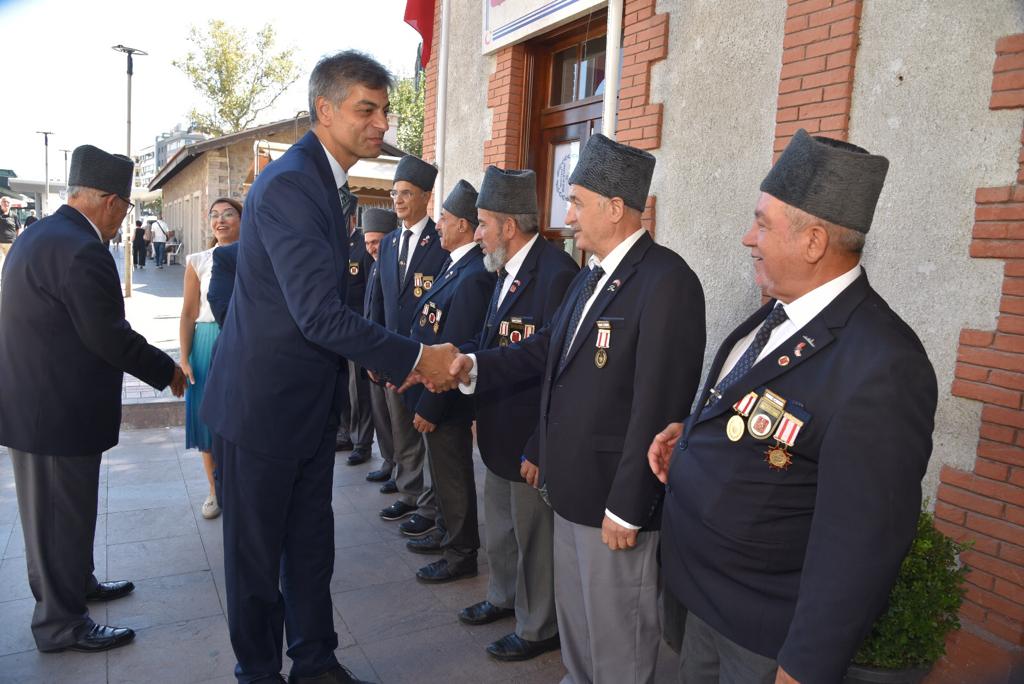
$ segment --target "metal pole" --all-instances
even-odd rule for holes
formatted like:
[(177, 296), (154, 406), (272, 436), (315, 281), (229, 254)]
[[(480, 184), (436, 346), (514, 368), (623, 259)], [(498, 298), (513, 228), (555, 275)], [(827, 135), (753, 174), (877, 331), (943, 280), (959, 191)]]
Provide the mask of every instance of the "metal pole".
[(65, 189), (65, 193), (67, 192), (68, 184), (68, 154), (71, 150), (63, 149), (58, 150), (64, 153), (64, 173)]
[[(148, 55), (144, 51), (119, 44), (111, 47), (116, 51), (125, 53), (127, 57), (127, 105), (126, 128), (126, 155), (131, 159), (131, 127), (133, 55)], [(133, 225), (134, 211), (130, 211), (125, 218), (125, 258), (124, 270), (125, 286), (125, 297), (131, 297), (132, 285), (132, 243), (133, 233), (131, 229)]]
[(609, 0), (608, 5), (605, 74), (605, 87), (602, 118), (602, 133), (613, 140), (616, 138), (618, 97), (620, 80), (621, 42), (623, 11), (623, 0)]
[(54, 133), (51, 131), (36, 131), (44, 136), (44, 193), (41, 201), (42, 206), (40, 210), (42, 215), (39, 217), (41, 218), (48, 214), (49, 186), (48, 157), (48, 136)]
[(433, 207), (434, 220), (439, 222), (444, 196), (446, 121), (447, 91), (447, 70), (449, 39), (448, 22), (450, 14), (450, 0), (442, 0), (440, 24), (441, 30), (439, 56), (437, 66), (438, 73), (437, 84), (437, 103), (435, 125), (435, 159), (438, 171), (435, 187), (437, 191)]

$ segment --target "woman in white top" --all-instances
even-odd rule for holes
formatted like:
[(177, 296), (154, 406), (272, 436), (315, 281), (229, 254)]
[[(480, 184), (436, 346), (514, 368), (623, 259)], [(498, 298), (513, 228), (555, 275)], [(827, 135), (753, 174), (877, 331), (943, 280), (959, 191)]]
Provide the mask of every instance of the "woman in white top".
[(213, 261), (213, 252), (217, 247), (233, 243), (239, 238), (242, 205), (234, 199), (218, 198), (210, 206), (209, 217), (213, 236), (210, 249), (188, 255), (184, 278), (184, 297), (179, 329), (181, 358), (180, 365), (189, 382), (186, 393), (186, 449), (195, 448), (201, 451), (210, 489), (209, 494), (202, 506), (202, 516), (208, 520), (221, 514), (214, 483), (214, 463), (211, 451), (212, 438), (209, 429), (202, 423), (199, 414), (213, 347), (219, 331), (207, 299)]

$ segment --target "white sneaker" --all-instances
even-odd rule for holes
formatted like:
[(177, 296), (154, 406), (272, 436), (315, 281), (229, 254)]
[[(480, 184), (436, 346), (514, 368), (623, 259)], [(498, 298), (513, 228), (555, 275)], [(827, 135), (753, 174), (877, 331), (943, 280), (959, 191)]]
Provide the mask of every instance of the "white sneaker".
[(202, 516), (206, 519), (212, 519), (218, 517), (222, 512), (215, 495), (212, 494), (207, 497), (202, 506), (201, 510)]

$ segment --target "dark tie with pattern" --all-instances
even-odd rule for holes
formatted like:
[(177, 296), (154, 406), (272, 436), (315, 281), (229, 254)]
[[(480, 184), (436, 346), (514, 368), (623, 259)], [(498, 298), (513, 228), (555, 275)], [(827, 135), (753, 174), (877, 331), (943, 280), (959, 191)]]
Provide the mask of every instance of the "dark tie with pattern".
[(507, 275), (505, 270), (502, 268), (497, 271), (497, 280), (488, 309), (488, 314), (485, 325), (489, 328), (498, 324), (497, 317), (497, 313), (498, 309), (504, 282)]
[(405, 282), (409, 251), (409, 242), (413, 232), (409, 229), (404, 229), (400, 254), (399, 259), (399, 281), (400, 285)]
[(749, 346), (734, 366), (712, 391), (708, 406), (714, 406), (721, 397), (723, 392), (746, 374), (751, 368), (764, 348), (773, 330), (788, 318), (783, 305), (777, 303), (773, 309), (766, 318)]
[(558, 372), (561, 373), (567, 362), (569, 353), (586, 304), (592, 295), (598, 283), (605, 273), (600, 266), (595, 266), (587, 277), (577, 296), (565, 336), (561, 353)]
[(453, 264), (451, 257), (449, 255), (446, 259), (442, 267), (438, 273), (443, 277), (446, 274)]
[[(339, 188), (339, 195), (343, 216), (345, 217), (346, 223), (355, 209), (357, 204), (357, 199), (351, 191), (347, 182)], [(347, 224), (346, 226), (346, 233), (347, 231)]]

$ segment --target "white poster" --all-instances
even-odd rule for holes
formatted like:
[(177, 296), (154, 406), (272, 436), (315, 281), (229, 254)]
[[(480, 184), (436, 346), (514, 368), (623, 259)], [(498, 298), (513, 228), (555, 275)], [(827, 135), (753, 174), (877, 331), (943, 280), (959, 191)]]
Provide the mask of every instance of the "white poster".
[(605, 5), (607, 0), (480, 0), (484, 3), (483, 20), (483, 38), (482, 53), (489, 54), (504, 46), (520, 42), (546, 30), (574, 19), (597, 7)]
[(552, 157), (551, 189), (550, 218), (549, 227), (553, 229), (561, 229), (566, 227), (565, 219), (567, 212), (569, 196), (569, 177), (574, 169), (579, 157), (580, 144), (578, 140), (555, 144)]

